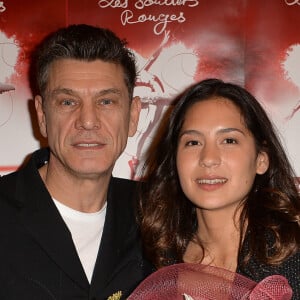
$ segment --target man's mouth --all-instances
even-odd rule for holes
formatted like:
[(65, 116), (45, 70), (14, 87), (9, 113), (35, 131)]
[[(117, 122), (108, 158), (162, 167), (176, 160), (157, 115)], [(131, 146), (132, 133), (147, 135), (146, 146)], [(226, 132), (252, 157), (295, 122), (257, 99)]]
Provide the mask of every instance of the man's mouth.
[(78, 147), (87, 147), (85, 148), (93, 147), (97, 147), (101, 145), (102, 144), (94, 143), (80, 143), (75, 145)]

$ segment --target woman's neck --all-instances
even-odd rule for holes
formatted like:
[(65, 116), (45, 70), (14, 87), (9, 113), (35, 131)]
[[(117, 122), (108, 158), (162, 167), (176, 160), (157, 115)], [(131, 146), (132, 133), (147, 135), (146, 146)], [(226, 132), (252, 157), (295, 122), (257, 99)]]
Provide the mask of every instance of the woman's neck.
[(201, 211), (197, 213), (198, 221), (198, 230), (193, 240), (189, 243), (183, 258), (187, 262), (201, 263), (226, 269), (231, 271), (235, 271), (237, 267), (237, 262), (240, 239), (240, 231), (237, 220), (237, 214), (228, 214), (228, 212), (213, 212)]

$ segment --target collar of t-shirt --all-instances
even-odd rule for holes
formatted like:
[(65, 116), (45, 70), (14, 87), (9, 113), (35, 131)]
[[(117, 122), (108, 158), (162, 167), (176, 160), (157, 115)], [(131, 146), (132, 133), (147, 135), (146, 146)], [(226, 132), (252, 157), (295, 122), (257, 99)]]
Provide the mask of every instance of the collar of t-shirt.
[(93, 272), (96, 261), (103, 230), (106, 213), (106, 208), (107, 206), (106, 201), (104, 206), (99, 211), (92, 213), (87, 213), (75, 210), (63, 204), (55, 199), (53, 199), (56, 206), (68, 228), (71, 233), (73, 241), (82, 265), (89, 282), (91, 282)]

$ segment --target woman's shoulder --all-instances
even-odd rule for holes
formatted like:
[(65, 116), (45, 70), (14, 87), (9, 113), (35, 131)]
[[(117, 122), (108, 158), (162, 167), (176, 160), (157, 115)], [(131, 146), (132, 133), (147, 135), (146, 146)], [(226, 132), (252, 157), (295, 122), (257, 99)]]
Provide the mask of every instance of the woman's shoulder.
[(279, 265), (279, 268), (283, 270), (285, 273), (293, 275), (293, 274), (298, 278), (299, 282), (299, 288), (300, 286), (300, 249), (298, 249), (298, 251), (287, 258)]
[(242, 266), (242, 265), (238, 266), (237, 272), (257, 282), (261, 281), (268, 276), (275, 275), (275, 274), (284, 276), (288, 281), (293, 291), (293, 299), (300, 299), (300, 248), (296, 252), (285, 259), (278, 265), (268, 265), (261, 263), (253, 257), (250, 260), (246, 265)]

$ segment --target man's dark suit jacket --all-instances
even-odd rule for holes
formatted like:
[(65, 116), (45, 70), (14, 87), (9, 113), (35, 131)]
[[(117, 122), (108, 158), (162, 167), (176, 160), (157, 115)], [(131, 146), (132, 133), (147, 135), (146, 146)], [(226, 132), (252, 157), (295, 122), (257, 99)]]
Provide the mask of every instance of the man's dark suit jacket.
[(135, 224), (132, 203), (135, 187), (134, 182), (123, 179), (112, 178), (109, 187), (107, 203), (107, 211), (103, 234), (91, 284), (89, 284), (74, 245), (69, 231), (59, 213), (39, 175), (38, 169), (48, 158), (48, 150), (44, 149), (36, 152), (25, 167), (20, 171), (1, 177), (0, 182), (0, 300), (53, 300), (106, 299), (114, 293), (121, 291), (123, 295), (121, 299), (125, 299), (144, 277), (151, 272), (151, 267), (143, 260), (137, 236), (137, 229)]

